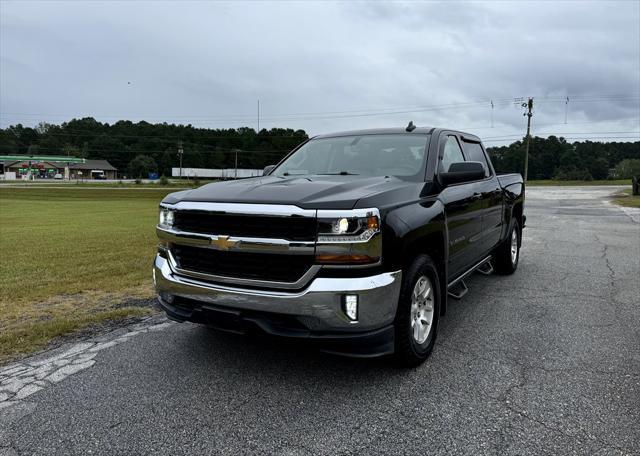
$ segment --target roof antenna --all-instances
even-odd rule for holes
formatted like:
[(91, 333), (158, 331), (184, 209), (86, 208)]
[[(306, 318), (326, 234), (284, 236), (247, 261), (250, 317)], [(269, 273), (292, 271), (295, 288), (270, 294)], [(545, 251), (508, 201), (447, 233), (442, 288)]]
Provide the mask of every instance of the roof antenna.
[(414, 121), (410, 121), (406, 129), (407, 132), (411, 132), (416, 129), (416, 127), (413, 122)]

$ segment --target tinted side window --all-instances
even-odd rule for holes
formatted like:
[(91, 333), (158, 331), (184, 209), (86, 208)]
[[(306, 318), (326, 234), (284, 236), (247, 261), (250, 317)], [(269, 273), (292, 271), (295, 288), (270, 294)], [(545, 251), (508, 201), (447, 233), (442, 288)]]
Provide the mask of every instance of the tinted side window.
[(490, 177), (490, 169), (485, 155), (480, 144), (471, 142), (463, 142), (466, 156), (468, 161), (474, 161), (482, 163), (485, 171), (485, 177)]
[(462, 151), (455, 136), (448, 136), (445, 143), (443, 154), (443, 156), (440, 162), (439, 169), (440, 172), (446, 172), (449, 170), (449, 166), (453, 163), (466, 161), (463, 156)]

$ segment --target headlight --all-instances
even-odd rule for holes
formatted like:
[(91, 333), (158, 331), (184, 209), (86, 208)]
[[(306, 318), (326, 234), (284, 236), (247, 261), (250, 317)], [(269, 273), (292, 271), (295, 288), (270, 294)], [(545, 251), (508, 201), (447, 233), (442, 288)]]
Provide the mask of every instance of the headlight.
[(174, 223), (174, 211), (164, 207), (160, 207), (159, 216), (159, 226), (165, 228), (171, 228)]
[[(323, 218), (323, 211), (318, 211), (318, 242), (366, 242), (379, 232), (379, 217), (377, 213), (369, 212), (363, 216), (359, 215), (354, 216), (347, 210), (343, 217)], [(335, 212), (336, 214), (343, 211), (326, 211), (330, 213)]]
[(378, 209), (358, 209), (344, 211), (318, 210), (318, 234), (316, 250), (316, 262), (322, 264), (344, 265), (349, 264), (372, 265), (380, 262), (382, 248), (380, 226), (380, 217)]

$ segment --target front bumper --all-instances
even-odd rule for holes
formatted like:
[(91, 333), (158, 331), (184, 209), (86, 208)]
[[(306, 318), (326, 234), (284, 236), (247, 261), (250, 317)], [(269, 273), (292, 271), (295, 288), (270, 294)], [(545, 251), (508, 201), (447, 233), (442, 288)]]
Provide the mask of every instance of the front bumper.
[[(393, 351), (393, 322), (395, 318), (402, 276), (401, 270), (367, 277), (349, 278), (334, 278), (318, 277), (312, 280), (305, 289), (298, 291), (263, 290), (232, 287), (198, 280), (177, 274), (166, 259), (157, 254), (153, 269), (154, 281), (160, 305), (173, 320), (216, 324), (215, 319), (221, 315), (229, 316), (234, 322), (251, 323), (268, 333), (283, 336), (325, 340), (335, 346), (328, 351), (341, 352), (341, 341), (345, 343), (345, 351), (351, 351), (346, 346), (355, 342), (357, 346), (371, 344), (371, 350), (361, 353), (385, 354)], [(344, 294), (358, 294), (358, 322), (351, 321), (344, 313), (342, 303)], [(293, 324), (279, 324), (284, 319)]]

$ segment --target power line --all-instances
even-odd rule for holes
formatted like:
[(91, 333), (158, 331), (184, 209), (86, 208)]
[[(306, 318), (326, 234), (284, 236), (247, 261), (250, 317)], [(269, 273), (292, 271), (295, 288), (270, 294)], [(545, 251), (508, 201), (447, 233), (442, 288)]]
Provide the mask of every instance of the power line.
[[(277, 114), (265, 117), (261, 116), (262, 120), (271, 120), (291, 117), (306, 116), (331, 116), (335, 115), (340, 118), (342, 114), (358, 116), (365, 115), (379, 115), (399, 113), (409, 113), (422, 111), (482, 106), (493, 101), (496, 106), (508, 106), (515, 100), (522, 99), (517, 97), (510, 97), (506, 98), (490, 98), (464, 102), (450, 103), (438, 105), (419, 105), (383, 108), (373, 108), (336, 111), (301, 112)], [(250, 120), (255, 119), (253, 114), (198, 115), (152, 114), (129, 113), (131, 114), (91, 114), (84, 117), (121, 118), (139, 117), (154, 118), (163, 118), (217, 120)], [(571, 96), (571, 102), (591, 102), (640, 99), (640, 95), (634, 94), (622, 94), (611, 96), (599, 96), (595, 95)], [(73, 117), (78, 114), (48, 113), (32, 113), (0, 112), (0, 116), (5, 115), (40, 117), (44, 116), (53, 117)], [(566, 103), (567, 96), (536, 96), (535, 99), (561, 103)]]
[[(355, 114), (415, 109), (427, 109), (464, 106), (471, 105), (481, 105), (487, 103), (488, 99), (475, 101), (451, 103), (440, 105), (417, 105), (388, 108), (347, 110), (339, 111), (304, 112), (286, 113), (267, 117), (261, 116), (261, 119), (271, 119), (284, 117), (301, 116), (330, 115), (337, 114)], [(145, 117), (149, 118), (166, 117), (189, 119), (213, 119), (227, 120), (246, 119), (250, 120), (254, 119), (253, 114), (237, 114), (213, 116), (209, 115), (199, 116), (192, 115), (188, 116), (168, 115), (134, 114), (119, 114), (115, 115), (99, 114), (92, 114), (97, 117), (110, 118)], [(72, 117), (75, 115), (64, 114), (38, 113), (30, 113), (0, 112), (0, 115), (5, 114), (31, 116)], [(506, 98), (504, 99), (494, 99), (496, 102), (511, 103), (513, 98)]]
[[(297, 120), (311, 120), (329, 118), (346, 118), (415, 113), (451, 109), (473, 108), (483, 106), (492, 101), (492, 99), (483, 99), (476, 101), (450, 103), (439, 105), (428, 105), (405, 107), (335, 111), (308, 112), (290, 113), (268, 116), (261, 116), (260, 120), (287, 120), (293, 118)], [(116, 115), (94, 114), (92, 116), (104, 118), (129, 118), (133, 117), (156, 118), (172, 118), (186, 120), (192, 119), (216, 121), (245, 121), (255, 119), (253, 115), (247, 114), (225, 115), (208, 115), (196, 116), (138, 114)], [(640, 99), (640, 95), (622, 95), (618, 96), (573, 96), (571, 101), (583, 103), (622, 100), (631, 100)], [(0, 112), (0, 115), (5, 115), (35, 117), (74, 117), (68, 114)], [(493, 99), (495, 106), (509, 106), (516, 98)], [(566, 103), (566, 96), (556, 97), (543, 96), (537, 98), (551, 102)]]
[[(596, 139), (638, 139), (640, 142), (640, 137), (636, 136), (606, 136), (584, 137), (580, 136), (574, 137), (565, 137), (561, 137), (566, 140), (581, 141), (590, 141)], [(517, 142), (511, 137), (507, 138), (500, 138), (488, 139), (482, 141), (484, 142), (501, 142), (508, 141)]]
[[(629, 134), (636, 133), (640, 136), (640, 131), (597, 131), (592, 132), (538, 132), (537, 135), (551, 135), (555, 136), (568, 135), (590, 135), (594, 134), (598, 135), (607, 134)], [(498, 138), (519, 137), (522, 135), (516, 134), (511, 135), (503, 135), (491, 137), (484, 137), (485, 140)]]
[[(570, 126), (606, 123), (630, 121), (635, 121), (640, 122), (640, 118), (636, 117), (624, 117), (622, 118), (606, 120), (591, 121), (577, 122), (572, 122)], [(493, 128), (489, 125), (481, 125), (475, 126), (471, 126), (457, 127), (457, 129), (465, 131), (490, 129)], [(561, 125), (565, 124), (561, 122), (556, 123), (535, 124), (539, 127), (552, 127)], [(498, 126), (497, 129), (515, 128), (509, 125)]]

